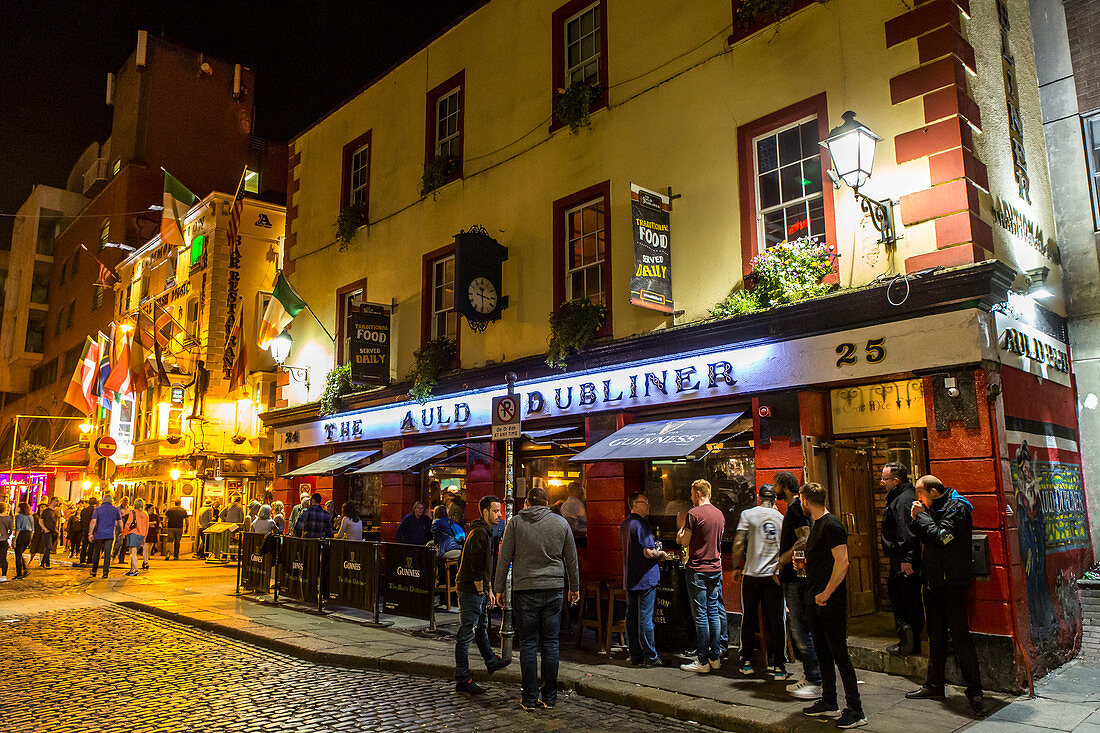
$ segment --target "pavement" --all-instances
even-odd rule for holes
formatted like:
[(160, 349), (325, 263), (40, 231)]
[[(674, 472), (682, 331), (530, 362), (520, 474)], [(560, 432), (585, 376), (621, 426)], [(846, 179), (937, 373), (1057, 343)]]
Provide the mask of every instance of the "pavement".
[(1046, 733), (1050, 731), (1072, 731), (1076, 733), (1100, 733), (1100, 660), (1078, 657), (1036, 682), (1034, 699), (1020, 698), (967, 729), (976, 733), (1021, 733), (1026, 730), (1035, 733)]
[[(424, 623), (403, 619), (390, 628), (376, 628), (349, 616), (323, 615), (234, 595), (235, 568), (185, 560), (177, 562), (154, 561), (152, 571), (129, 578), (113, 567), (110, 580), (88, 578), (87, 570), (61, 568), (45, 571), (33, 567), (30, 579), (0, 585), (0, 613), (18, 619), (29, 613), (62, 614), (88, 611), (132, 614), (140, 618), (158, 617), (175, 629), (184, 628), (244, 643), (230, 648), (261, 650), (317, 668), (433, 678), (448, 694), (448, 709), (462, 709), (452, 701), (465, 699), (449, 691), (453, 677), (453, 635), (457, 615), (441, 614), (438, 631), (429, 634)], [(782, 682), (743, 677), (731, 666), (705, 676), (683, 672), (677, 668), (635, 669), (624, 661), (585, 649), (576, 650), (571, 633), (563, 633), (559, 684), (572, 692), (565, 700), (613, 705), (609, 710), (657, 716), (643, 720), (623, 719), (620, 724), (596, 726), (600, 730), (638, 730), (652, 728), (656, 719), (664, 728), (678, 721), (725, 730), (750, 731), (831, 731), (828, 721), (803, 717), (799, 711), (807, 703), (789, 697)], [(959, 731), (974, 723), (960, 689), (951, 689), (946, 702), (905, 700), (904, 692), (917, 686), (914, 680), (859, 669), (861, 695), (871, 731)], [(518, 660), (493, 676), (488, 699), (512, 714), (518, 713)], [(1002, 716), (1027, 708), (1018, 701), (999, 711), (1007, 702), (1003, 696), (987, 695), (987, 705), (998, 712), (981, 726), (1019, 722)], [(526, 718), (526, 728), (553, 729), (548, 718), (537, 722)], [(565, 727), (579, 731), (586, 720), (582, 716)], [(1039, 711), (1023, 722), (1031, 727), (1044, 713)], [(34, 730), (29, 727), (8, 722), (12, 730)], [(794, 673), (800, 672), (797, 663), (789, 666)], [(217, 676), (217, 664), (208, 673)], [(482, 669), (475, 677), (486, 679)], [(0, 688), (0, 699), (9, 700)]]

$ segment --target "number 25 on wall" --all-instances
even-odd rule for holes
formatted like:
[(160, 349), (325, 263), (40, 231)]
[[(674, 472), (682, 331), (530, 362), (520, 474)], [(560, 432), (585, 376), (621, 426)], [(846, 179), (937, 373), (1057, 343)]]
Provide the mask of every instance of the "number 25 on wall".
[[(869, 339), (864, 346), (865, 358), (868, 363), (876, 364), (881, 362), (886, 358), (885, 338)], [(835, 352), (838, 356), (836, 363), (837, 369), (847, 365), (857, 364), (858, 358), (856, 354), (857, 348), (856, 344), (846, 342), (837, 346)]]

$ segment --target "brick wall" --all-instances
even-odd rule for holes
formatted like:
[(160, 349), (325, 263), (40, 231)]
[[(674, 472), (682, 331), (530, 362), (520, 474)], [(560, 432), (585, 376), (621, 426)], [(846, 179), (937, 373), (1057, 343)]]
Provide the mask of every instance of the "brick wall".
[(1070, 49), (1079, 108), (1082, 113), (1087, 113), (1100, 108), (1100, 5), (1093, 0), (1065, 0), (1064, 5)]

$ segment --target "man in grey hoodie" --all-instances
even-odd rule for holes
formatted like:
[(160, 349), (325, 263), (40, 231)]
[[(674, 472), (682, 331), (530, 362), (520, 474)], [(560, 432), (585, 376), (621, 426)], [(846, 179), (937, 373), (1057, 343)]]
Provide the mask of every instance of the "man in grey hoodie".
[[(536, 487), (527, 494), (526, 508), (508, 521), (501, 546), (494, 587), (504, 589), (509, 567), (512, 571), (513, 601), (520, 644), (520, 661), (522, 680), (521, 706), (526, 710), (553, 708), (556, 703), (559, 654), (558, 638), (563, 597), (567, 578), (571, 605), (579, 602), (579, 573), (575, 543), (566, 519), (551, 512), (546, 491)], [(542, 685), (540, 690), (537, 653), (542, 655)], [(503, 606), (504, 594), (497, 592), (497, 601)]]

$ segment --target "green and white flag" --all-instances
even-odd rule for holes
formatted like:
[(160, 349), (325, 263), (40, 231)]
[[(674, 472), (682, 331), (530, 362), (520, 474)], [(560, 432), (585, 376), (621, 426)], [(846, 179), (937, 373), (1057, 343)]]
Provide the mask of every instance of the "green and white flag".
[(162, 217), (160, 226), (161, 244), (170, 244), (178, 247), (184, 245), (183, 221), (189, 209), (197, 201), (197, 197), (165, 170)]
[(261, 348), (266, 348), (269, 343), (279, 335), (306, 306), (305, 302), (297, 295), (280, 270), (270, 301), (265, 310), (262, 323), (259, 332), (258, 343)]

